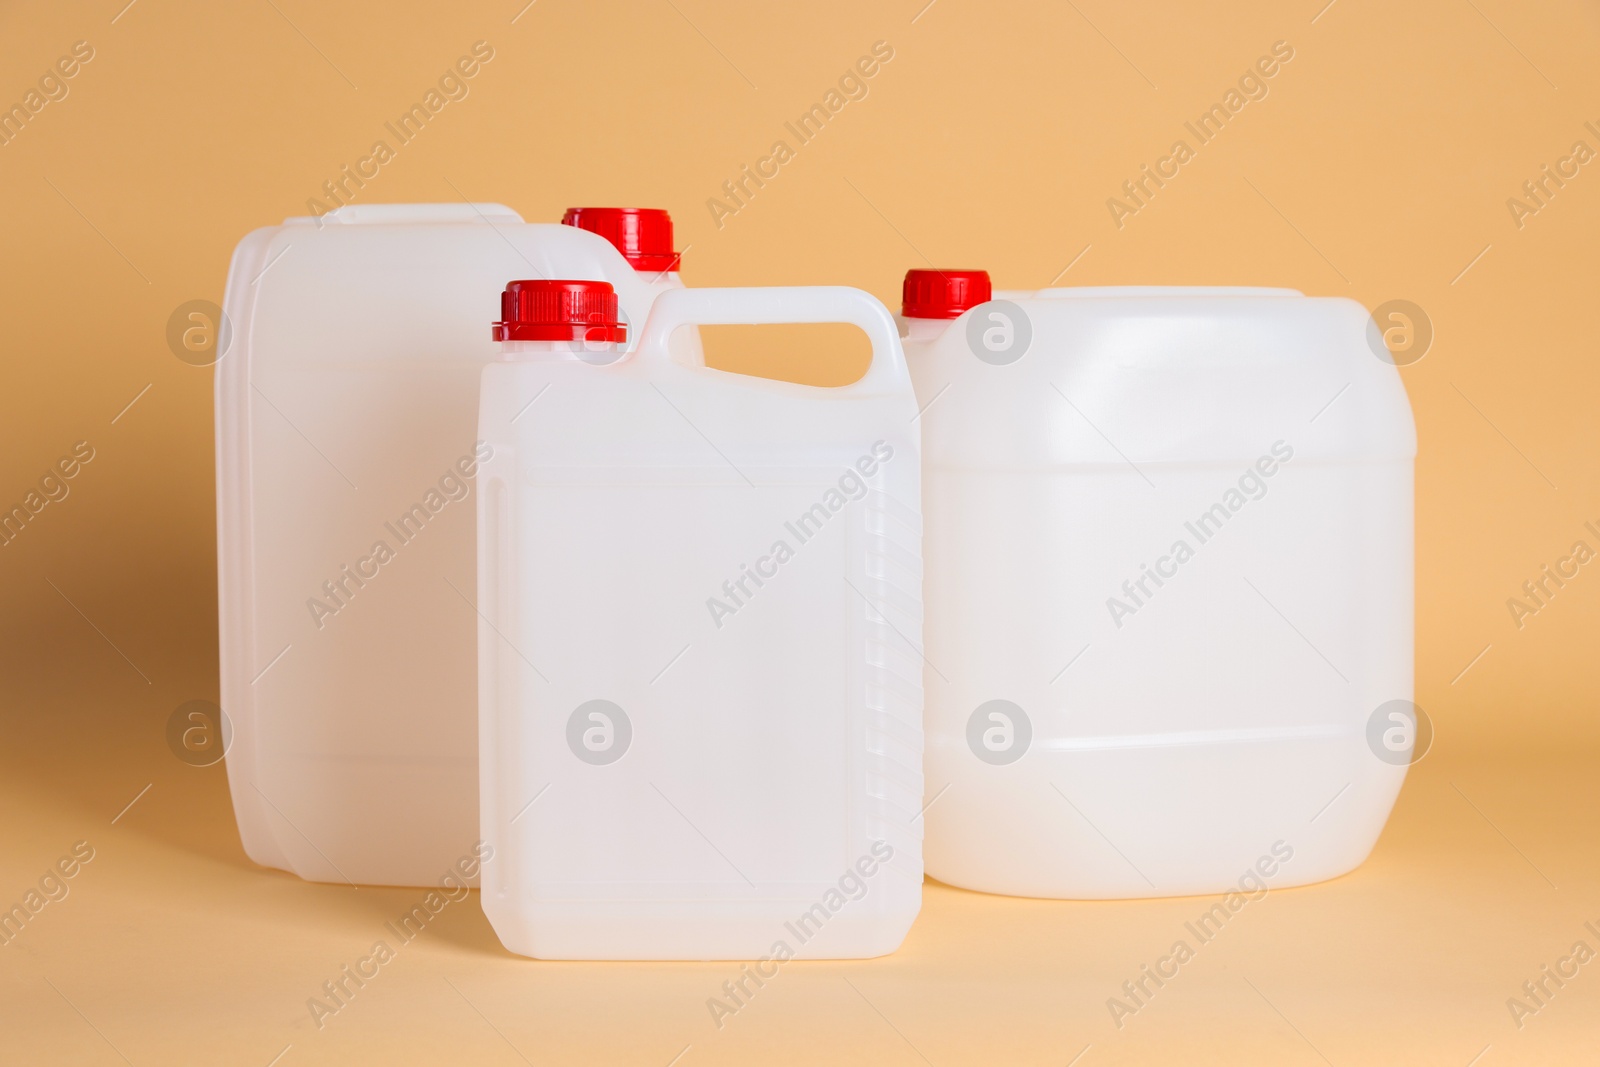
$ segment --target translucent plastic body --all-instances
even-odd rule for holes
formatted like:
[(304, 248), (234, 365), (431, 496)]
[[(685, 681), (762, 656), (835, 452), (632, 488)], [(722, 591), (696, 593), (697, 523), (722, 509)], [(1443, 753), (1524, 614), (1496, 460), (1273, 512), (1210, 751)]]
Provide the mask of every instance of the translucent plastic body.
[[(541, 958), (774, 960), (879, 956), (898, 947), (921, 904), (921, 582), (918, 436), (914, 400), (892, 319), (879, 302), (854, 289), (681, 290), (659, 298), (637, 354), (620, 359), (525, 343), (483, 373), (481, 437), (493, 451), (479, 476), (482, 834), (494, 852), (483, 868), (483, 908), (510, 950)], [(874, 346), (871, 370), (855, 384), (830, 390), (728, 373), (667, 355), (667, 338), (687, 323), (850, 322), (864, 329)]]
[[(1413, 420), (1399, 375), (1368, 346), (1366, 312), (1351, 300), (1308, 299), (1288, 290), (1055, 290), (977, 307), (953, 323), (908, 320), (907, 358), (923, 406), (927, 562), (927, 866), (930, 876), (964, 888), (1054, 898), (1147, 897), (1233, 890), (1252, 867), (1272, 887), (1336, 877), (1363, 862), (1378, 836), (1404, 777), (1406, 756), (1381, 758), (1369, 741), (1369, 723), (1381, 704), (1413, 698)], [(1024, 325), (1031, 338), (1021, 355), (984, 351), (985, 329), (999, 348)]]
[(226, 766), (245, 850), (257, 862), (319, 881), (432, 885), (477, 842), (476, 641), (473, 478), (483, 451), (475, 440), (480, 370), (498, 351), (489, 336), (501, 289), (510, 278), (567, 276), (611, 281), (631, 322), (642, 322), (656, 293), (678, 287), (676, 276), (639, 277), (604, 239), (569, 226), (525, 224), (504, 206), (459, 204), (349, 206), (319, 220), (297, 219), (247, 235), (234, 254), (225, 301), (233, 335), (216, 377), (221, 699), (233, 731)]

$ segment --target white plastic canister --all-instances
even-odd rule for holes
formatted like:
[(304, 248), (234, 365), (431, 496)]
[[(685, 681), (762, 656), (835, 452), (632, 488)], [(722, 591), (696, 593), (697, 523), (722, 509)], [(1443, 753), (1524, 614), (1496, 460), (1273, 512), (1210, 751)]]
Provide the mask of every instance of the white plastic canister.
[(1396, 367), (1374, 354), (1369, 315), (1355, 302), (1266, 289), (1058, 289), (993, 301), (983, 272), (914, 272), (906, 278), (905, 346), (923, 415), (927, 575), (927, 865), (930, 876), (966, 888), (1020, 895), (1079, 898), (1149, 897), (1304, 884), (1346, 873), (1367, 857), (1391, 809), (1412, 752), (1406, 732), (1413, 691), (1413, 419)]
[(216, 375), (221, 701), (232, 731), (226, 766), (245, 850), (257, 862), (324, 882), (431, 885), (462, 858), (472, 859), (478, 835), (473, 477), (489, 448), (475, 439), (479, 376), (497, 351), (481, 326), (506, 279), (534, 275), (607, 279), (630, 317), (642, 322), (657, 294), (680, 286), (674, 271), (636, 270), (607, 239), (571, 226), (526, 224), (510, 209), (494, 204), (349, 205), (319, 218), (294, 218), (246, 236), (234, 254), (224, 305), (232, 336)]
[[(546, 959), (754, 959), (766, 970), (794, 957), (871, 957), (899, 946), (921, 905), (921, 586), (918, 436), (915, 403), (892, 317), (874, 298), (850, 288), (682, 289), (658, 298), (636, 353), (620, 353), (604, 286), (520, 281), (504, 296), (503, 357), (484, 371), (480, 435), (492, 453), (479, 475), (480, 728), (483, 836), (492, 852), (483, 869), (483, 908), (509, 950)], [(833, 390), (732, 374), (668, 352), (669, 337), (692, 323), (847, 322), (871, 339), (872, 366), (859, 382)]]

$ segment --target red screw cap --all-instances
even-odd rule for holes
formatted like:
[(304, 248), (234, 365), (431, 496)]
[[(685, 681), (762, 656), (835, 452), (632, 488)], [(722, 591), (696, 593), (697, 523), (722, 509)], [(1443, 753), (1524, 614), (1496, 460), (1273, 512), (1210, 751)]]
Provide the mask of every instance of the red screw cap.
[(551, 340), (558, 341), (622, 342), (626, 341), (626, 326), (619, 322), (617, 297), (611, 284), (599, 281), (565, 280), (515, 280), (508, 283), (501, 297), (502, 321), (493, 324), (493, 336), (496, 341)]
[(907, 272), (903, 285), (903, 316), (910, 318), (955, 319), (968, 310), (992, 299), (992, 288), (989, 275), (983, 270), (930, 270), (914, 269)]
[(681, 254), (673, 250), (673, 226), (669, 213), (663, 209), (586, 207), (567, 209), (561, 222), (604, 237), (614, 245), (635, 270), (655, 272), (677, 271)]

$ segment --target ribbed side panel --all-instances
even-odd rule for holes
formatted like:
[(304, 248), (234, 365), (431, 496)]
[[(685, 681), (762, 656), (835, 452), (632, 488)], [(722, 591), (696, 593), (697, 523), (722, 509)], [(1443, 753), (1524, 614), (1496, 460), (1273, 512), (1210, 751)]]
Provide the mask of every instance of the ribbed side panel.
[(918, 818), (923, 796), (922, 578), (920, 509), (877, 489), (867, 497), (865, 571), (863, 585), (867, 667), (865, 672), (867, 828), (870, 840), (885, 840), (900, 857), (916, 857), (915, 873), (920, 879), (922, 820)]

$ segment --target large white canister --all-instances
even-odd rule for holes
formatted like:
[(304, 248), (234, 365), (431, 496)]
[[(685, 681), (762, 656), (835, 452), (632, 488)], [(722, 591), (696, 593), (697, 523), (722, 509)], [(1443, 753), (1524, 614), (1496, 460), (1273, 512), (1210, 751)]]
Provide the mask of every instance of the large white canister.
[(926, 863), (930, 876), (967, 889), (1042, 897), (1119, 899), (1301, 885), (1349, 872), (1369, 854), (1396, 798), (1413, 748), (1413, 417), (1395, 365), (1380, 357), (1370, 316), (1355, 302), (1271, 289), (1063, 289), (993, 300), (983, 272), (914, 270), (906, 279), (905, 348), (920, 402), (925, 466), (927, 789)]
[[(870, 957), (896, 949), (920, 908), (922, 773), (920, 482), (916, 404), (891, 315), (861, 290), (832, 287), (678, 290), (658, 298), (637, 351), (625, 354), (604, 285), (516, 281), (504, 295), (503, 355), (484, 371), (480, 435), (490, 453), (479, 474), (480, 727), (483, 839), (482, 905), (502, 942), (515, 953), (551, 959), (743, 959), (768, 978), (788, 959)], [(668, 352), (669, 337), (693, 323), (845, 322), (859, 326), (872, 342), (871, 369), (853, 385), (826, 389), (725, 372)]]
[[(293, 218), (247, 235), (234, 254), (224, 303), (232, 338), (216, 369), (216, 410), (221, 697), (232, 733), (226, 766), (244, 848), (254, 861), (321, 882), (432, 885), (464, 860), (474, 870), (478, 836), (476, 714), (474, 475), (491, 451), (475, 437), (479, 376), (497, 350), (483, 327), (506, 280), (531, 276), (597, 278), (615, 285), (625, 316), (642, 323), (656, 294), (680, 286), (672, 262), (632, 263), (641, 251), (636, 217), (625, 242), (617, 211), (590, 213), (588, 228), (613, 226), (618, 244), (573, 225), (533, 225), (495, 204), (350, 205), (318, 218)], [(643, 227), (646, 244), (663, 239), (660, 217)]]

